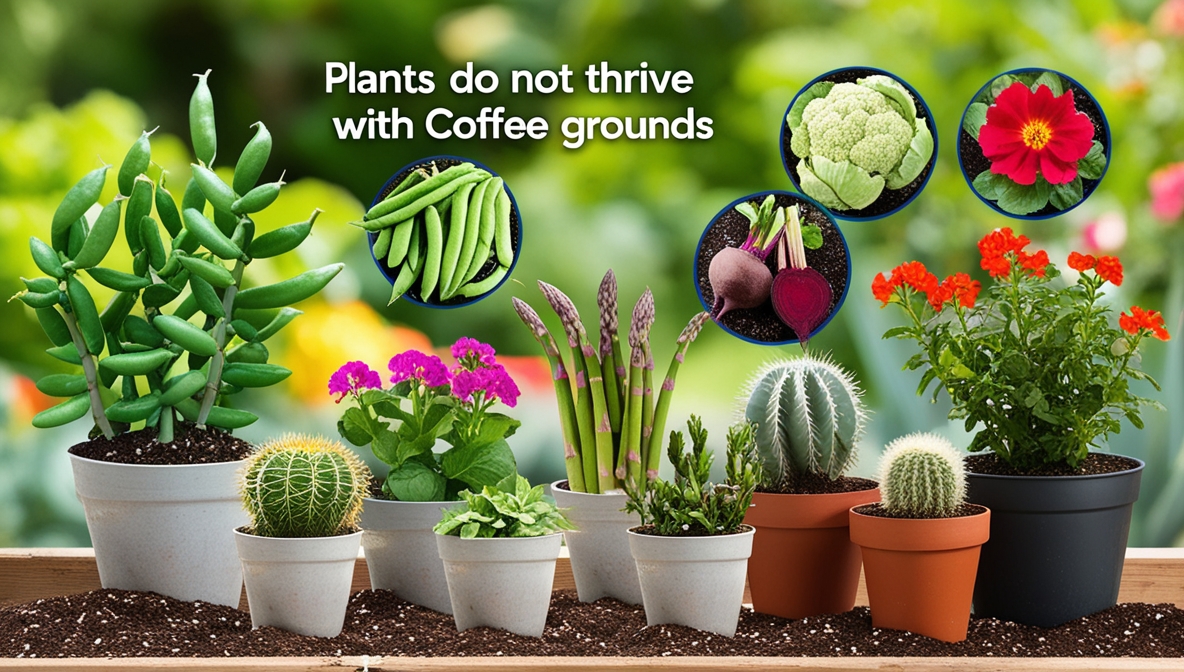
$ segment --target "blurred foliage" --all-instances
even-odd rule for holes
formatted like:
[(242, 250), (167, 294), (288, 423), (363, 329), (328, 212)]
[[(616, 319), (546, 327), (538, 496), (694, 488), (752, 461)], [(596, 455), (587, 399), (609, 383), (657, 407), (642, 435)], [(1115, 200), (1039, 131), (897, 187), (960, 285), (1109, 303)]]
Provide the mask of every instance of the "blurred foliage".
[[(620, 281), (623, 315), (646, 285), (656, 296), (655, 359), (666, 362), (679, 329), (700, 306), (690, 277), (694, 251), (703, 228), (720, 208), (739, 196), (770, 188), (791, 189), (779, 156), (779, 127), (787, 105), (801, 86), (828, 69), (864, 64), (893, 72), (923, 94), (939, 129), (938, 160), (930, 183), (915, 203), (887, 219), (842, 225), (855, 262), (851, 293), (841, 313), (811, 344), (858, 373), (874, 412), (859, 474), (869, 473), (884, 443), (906, 432), (935, 429), (964, 446), (968, 438), (945, 419), (945, 408), (914, 397), (915, 377), (899, 370), (910, 352), (878, 336), (900, 316), (879, 310), (867, 289), (874, 274), (916, 257), (940, 275), (978, 266), (975, 242), (992, 228), (1011, 224), (1060, 261), (1070, 249), (1120, 253), (1128, 277), (1114, 303), (1162, 308), (1175, 340), (1148, 348), (1144, 365), (1163, 382), (1166, 413), (1149, 413), (1145, 431), (1126, 429), (1111, 448), (1149, 460), (1131, 544), (1172, 544), (1184, 526), (1184, 224), (1154, 220), (1148, 206), (1147, 177), (1154, 168), (1184, 158), (1184, 13), (1178, 0), (1055, 0), (951, 2), (940, 0), (598, 0), (411, 3), (394, 0), (56, 0), (8, 0), (0, 6), (0, 254), (8, 269), (0, 288), (11, 296), (21, 274), (32, 274), (26, 238), (43, 233), (62, 193), (101, 159), (114, 164), (143, 127), (162, 126), (152, 141), (179, 198), (188, 159), (186, 112), (193, 74), (211, 68), (221, 143), (241, 147), (260, 118), (278, 139), (265, 181), (286, 168), (289, 185), (277, 205), (282, 221), (261, 223), (261, 230), (304, 219), (315, 205), (325, 210), (309, 244), (281, 264), (317, 265), (343, 259), (349, 268), (292, 328), (283, 361), (298, 372), (276, 393), (251, 398), (265, 418), (241, 435), (253, 440), (287, 428), (333, 432), (334, 410), (314, 402), (320, 377), (346, 359), (366, 358), (377, 369), (400, 347), (429, 341), (439, 346), (470, 334), (513, 356), (539, 354), (509, 306), (511, 294), (539, 304), (534, 282), (541, 278), (567, 291), (592, 324), (597, 282), (610, 265)], [(389, 288), (369, 258), (362, 236), (345, 225), (400, 166), (435, 153), (481, 160), (505, 177), (518, 202), (525, 228), (521, 258), (511, 282), (477, 306), (452, 311), (386, 304)], [(965, 184), (954, 153), (961, 111), (981, 85), (1000, 72), (1028, 65), (1060, 70), (1095, 94), (1111, 123), (1113, 159), (1097, 192), (1077, 209), (1048, 221), (1016, 223), (982, 205)], [(5, 375), (7, 423), (0, 429), (0, 472), (22, 487), (1, 489), (0, 544), (83, 543), (62, 448), (86, 428), (51, 434), (28, 429), (25, 407), (39, 403), (17, 376)], [(749, 345), (708, 327), (681, 371), (670, 422), (696, 412), (714, 437), (723, 437), (743, 381), (760, 362), (797, 351)], [(690, 94), (622, 95), (509, 94), (509, 69), (570, 67), (576, 72), (603, 60), (616, 68), (687, 69), (696, 79)], [(689, 107), (715, 120), (710, 141), (591, 141), (578, 151), (563, 149), (559, 123), (566, 116), (678, 116)], [(547, 117), (552, 130), (547, 140), (433, 141), (421, 121), (436, 106), (467, 116), (500, 104), (508, 115)], [(360, 69), (433, 69), (438, 90), (430, 96), (325, 94), (325, 61), (355, 61)], [(561, 474), (558, 425), (544, 385), (514, 413), (525, 421), (513, 447), (533, 482)], [(55, 365), (39, 351), (48, 345), (28, 312), (16, 302), (0, 305), (0, 355), (9, 371), (35, 375)], [(417, 121), (414, 140), (340, 141), (330, 118), (359, 117), (369, 108), (396, 108)], [(447, 91), (447, 74), (469, 60), (500, 73), (503, 85), (495, 94), (462, 96)]]

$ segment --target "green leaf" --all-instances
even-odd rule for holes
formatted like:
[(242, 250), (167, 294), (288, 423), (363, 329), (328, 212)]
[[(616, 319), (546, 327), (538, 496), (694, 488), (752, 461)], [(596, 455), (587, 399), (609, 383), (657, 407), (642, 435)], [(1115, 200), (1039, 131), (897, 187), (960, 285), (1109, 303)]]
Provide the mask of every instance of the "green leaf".
[(800, 186), (803, 192), (831, 210), (840, 210), (847, 209), (846, 205), (840, 200), (831, 187), (820, 180), (811, 170), (805, 159), (798, 162), (797, 168)]
[(496, 484), (508, 475), (516, 472), (516, 464), (513, 453), (508, 444), (503, 439), (487, 445), (465, 445), (452, 448), (441, 455), (441, 466), (446, 477), (460, 480), (468, 484), (471, 488), (478, 489)]
[(985, 102), (993, 103), (1001, 92), (1019, 80), (1011, 74), (1004, 74), (994, 80), (988, 88), (987, 92), (988, 98)]
[(1074, 206), (1082, 200), (1083, 196), (1083, 188), (1082, 179), (1080, 174), (1071, 181), (1064, 184), (1052, 185), (1052, 190), (1050, 196), (1050, 203), (1059, 210), (1065, 210)]
[(821, 81), (816, 83), (800, 94), (787, 114), (787, 123), (791, 131), (796, 134), (801, 124), (803, 112), (808, 103), (817, 98), (822, 98), (826, 96), (835, 85), (833, 82), (825, 81)]
[(386, 480), (386, 489), (400, 501), (413, 501), (417, 502), (440, 501), (444, 500), (446, 480), (442, 475), (430, 469), (418, 462), (407, 462), (389, 473)]
[(1033, 185), (1021, 185), (1008, 179), (1005, 184), (996, 202), (1001, 209), (1009, 213), (1019, 215), (1026, 215), (1040, 210), (1048, 204), (1051, 192), (1051, 186), (1043, 177), (1038, 177)]
[(934, 143), (932, 135), (925, 120), (918, 118), (915, 122), (915, 131), (908, 150), (895, 170), (886, 177), (886, 185), (888, 189), (899, 189), (909, 184), (919, 176), (929, 162), (934, 150)]
[(801, 233), (804, 247), (810, 249), (820, 249), (824, 243), (821, 229), (816, 225), (808, 224), (801, 227)]
[(979, 102), (974, 102), (967, 108), (962, 121), (962, 129), (968, 133), (971, 137), (977, 140), (981, 127), (985, 124), (988, 107), (985, 103)]
[(1065, 91), (1065, 86), (1063, 80), (1055, 73), (1051, 71), (1044, 71), (1039, 75), (1031, 86), (1031, 90), (1034, 92), (1042, 85), (1047, 86), (1054, 96), (1061, 96)]
[(751, 203), (746, 201), (735, 206), (735, 210), (749, 220), (750, 224), (754, 223), (758, 220), (758, 215), (757, 211)]
[(1107, 159), (1106, 153), (1102, 145), (1099, 141), (1095, 140), (1086, 156), (1079, 160), (1077, 164), (1078, 172), (1078, 176), (1083, 179), (1094, 180), (1100, 179), (1105, 170)]
[(874, 90), (885, 96), (905, 121), (913, 121), (917, 116), (916, 106), (911, 95), (903, 85), (893, 78), (883, 75), (873, 75), (857, 80), (857, 84)]
[(987, 169), (978, 174), (974, 179), (972, 185), (975, 191), (984, 198), (991, 200), (997, 200), (1002, 193), (1004, 187), (1009, 181), (1005, 176), (996, 174)]
[(363, 409), (352, 407), (347, 409), (338, 423), (338, 430), (342, 437), (355, 446), (365, 446), (373, 441), (372, 421)]
[[(885, 177), (878, 175), (871, 175), (849, 161), (834, 162), (822, 156), (815, 156), (811, 158), (814, 176), (831, 190), (843, 205), (838, 209), (861, 209), (873, 203), (879, 196), (885, 185)], [(806, 187), (806, 180), (799, 164), (799, 174), (802, 179), (803, 190), (814, 197)]]
[(393, 466), (403, 465), (407, 460), (407, 456), (402, 453), (405, 443), (397, 432), (386, 429), (375, 431), (371, 428), (373, 438), (370, 444), (372, 452), (380, 461)]

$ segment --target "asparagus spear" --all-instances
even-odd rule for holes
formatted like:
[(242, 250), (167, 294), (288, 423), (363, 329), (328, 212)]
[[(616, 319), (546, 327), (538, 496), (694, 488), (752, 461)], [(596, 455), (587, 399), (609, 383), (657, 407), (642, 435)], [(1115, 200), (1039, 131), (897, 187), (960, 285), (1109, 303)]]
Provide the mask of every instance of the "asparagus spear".
[(702, 312), (693, 316), (676, 341), (677, 346), (676, 351), (667, 371), (657, 402), (647, 455), (646, 474), (648, 481), (657, 478), (660, 457), (662, 450), (661, 442), (673, 392), (675, 387), (675, 379), (680, 365), (684, 359), (690, 343), (694, 341), (700, 332), (704, 323), (711, 316), (706, 312)]
[(641, 468), (641, 446), (644, 394), (643, 368), (646, 362), (643, 344), (648, 338), (648, 334), (654, 320), (654, 303), (651, 291), (647, 288), (635, 306), (632, 317), (629, 339), (631, 349), (629, 378), (628, 421), (623, 431), (621, 451), (625, 454), (625, 479), (636, 487), (640, 480)]
[(615, 275), (610, 268), (605, 275), (600, 285), (597, 298), (600, 311), (600, 329), (599, 354), (603, 369), (605, 393), (612, 431), (615, 436), (621, 433), (621, 385), (613, 355), (615, 344), (619, 352), (617, 285)]

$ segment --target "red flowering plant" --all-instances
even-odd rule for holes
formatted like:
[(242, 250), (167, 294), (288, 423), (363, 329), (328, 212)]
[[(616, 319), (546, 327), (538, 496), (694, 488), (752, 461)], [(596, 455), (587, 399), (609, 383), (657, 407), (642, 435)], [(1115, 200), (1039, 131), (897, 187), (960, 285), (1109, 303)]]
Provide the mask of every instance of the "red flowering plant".
[(988, 450), (1018, 472), (1032, 471), (1047, 465), (1065, 465), (1075, 469), (1110, 433), (1119, 431), (1122, 417), (1141, 428), (1140, 407), (1159, 404), (1136, 395), (1128, 385), (1131, 380), (1155, 381), (1137, 368), (1139, 343), (1147, 336), (1168, 340), (1162, 314), (1135, 306), (1119, 315), (1117, 329), (1111, 323), (1110, 309), (1100, 301), (1106, 284), (1121, 285), (1124, 272), (1118, 258), (1070, 253), (1067, 265), (1080, 273), (1075, 284), (1055, 283), (1060, 274), (1044, 251), (1028, 252), (1029, 239), (1006, 228), (989, 233), (978, 243), (982, 266), (995, 281), (986, 288), (963, 272), (940, 281), (917, 260), (900, 265), (887, 277), (879, 273), (872, 284), (873, 295), (885, 306), (894, 302), (906, 312), (911, 323), (887, 331), (883, 336), (915, 340), (922, 350), (908, 361), (905, 368), (925, 370), (917, 394), (923, 394), (935, 380), (934, 399), (943, 388), (954, 403), (949, 417), (964, 419), (966, 431), (978, 430), (969, 448), (973, 452)]
[[(391, 386), (384, 388), (380, 374), (361, 361), (348, 362), (337, 370), (329, 379), (329, 391), (339, 403), (347, 397), (356, 403), (345, 411), (337, 427), (344, 438), (359, 447), (369, 444), (376, 458), (391, 466), (381, 490), (386, 497), (403, 501), (454, 501), (465, 488), (477, 492), (517, 472), (515, 459), (506, 439), (516, 431), (520, 421), (491, 410), (497, 402), (513, 408), (520, 393), (515, 383), (497, 359), (493, 347), (468, 337), (459, 339), (450, 349), (457, 363), (450, 369), (439, 357), (411, 349), (394, 356), (388, 364)], [(438, 454), (434, 447), (440, 438), (452, 447)]]
[[(1079, 110), (1072, 86), (1055, 72), (1040, 70), (1003, 74), (982, 90), (968, 108), (963, 119), (963, 129), (971, 138), (967, 148), (979, 150), (990, 167), (972, 176), (974, 190), (1007, 213), (1021, 216), (1038, 212), (1050, 205), (1057, 211), (1069, 209), (1085, 198), (1085, 181), (1100, 180), (1106, 165), (1106, 150), (1096, 132), (1094, 121), (1085, 111)], [(1088, 109), (1100, 117), (1100, 112), (1092, 102)]]

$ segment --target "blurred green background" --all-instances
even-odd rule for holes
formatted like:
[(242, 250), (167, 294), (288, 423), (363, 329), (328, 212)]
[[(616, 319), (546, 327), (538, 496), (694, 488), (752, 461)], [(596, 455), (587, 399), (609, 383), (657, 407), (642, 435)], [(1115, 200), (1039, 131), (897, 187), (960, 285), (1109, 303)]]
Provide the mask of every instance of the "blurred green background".
[[(364, 359), (377, 369), (405, 347), (444, 347), (463, 334), (489, 341), (507, 356), (525, 394), (514, 414), (525, 424), (512, 441), (523, 472), (536, 482), (562, 477), (559, 431), (550, 385), (535, 344), (509, 307), (511, 295), (544, 306), (534, 282), (541, 278), (570, 293), (594, 331), (596, 284), (610, 266), (620, 279), (623, 320), (646, 285), (656, 296), (655, 356), (661, 373), (684, 322), (700, 308), (691, 277), (693, 252), (704, 227), (725, 204), (752, 191), (792, 188), (779, 156), (779, 127), (787, 105), (801, 86), (828, 69), (861, 65), (888, 69), (918, 89), (936, 118), (940, 144), (933, 179), (913, 204), (885, 220), (842, 224), (855, 266), (851, 291), (840, 315), (810, 345), (856, 372), (874, 414), (856, 474), (869, 474), (884, 443), (908, 431), (935, 430), (966, 446), (968, 435), (945, 419), (947, 407), (914, 397), (917, 376), (900, 371), (910, 346), (879, 337), (902, 316), (879, 309), (868, 288), (873, 275), (915, 257), (939, 274), (979, 270), (975, 241), (993, 228), (1011, 224), (1062, 265), (1069, 250), (1119, 254), (1128, 279), (1110, 298), (1120, 310), (1134, 303), (1163, 311), (1175, 340), (1146, 347), (1143, 366), (1163, 383), (1164, 412), (1148, 411), (1144, 430), (1125, 429), (1108, 448), (1148, 460), (1130, 544), (1142, 546), (1184, 544), (1184, 223), (1170, 198), (1183, 189), (1184, 119), (1184, 0), (1032, 0), (1025, 1), (783, 0), (610, 0), (416, 3), (393, 0), (122, 0), (2, 0), (0, 10), (0, 292), (15, 294), (21, 275), (34, 276), (26, 239), (46, 233), (51, 214), (66, 189), (101, 160), (116, 164), (142, 129), (157, 127), (152, 157), (182, 183), (189, 159), (187, 104), (196, 73), (211, 68), (220, 146), (235, 154), (262, 119), (277, 139), (265, 182), (286, 169), (289, 184), (260, 230), (304, 219), (314, 206), (325, 210), (309, 243), (256, 275), (259, 282), (336, 259), (348, 267), (287, 331), (278, 360), (296, 371), (289, 381), (245, 401), (263, 420), (239, 433), (250, 441), (293, 429), (333, 434), (339, 411), (326, 394), (327, 375), (347, 359)], [(349, 226), (391, 174), (413, 160), (435, 154), (459, 154), (485, 163), (505, 177), (519, 204), (525, 229), (521, 258), (510, 283), (478, 305), (450, 311), (385, 304), (390, 287), (373, 266), (361, 233)], [(1000, 72), (1026, 65), (1060, 70), (1089, 87), (1109, 117), (1113, 138), (1111, 166), (1095, 195), (1070, 213), (1042, 222), (1011, 221), (978, 202), (959, 171), (954, 148), (962, 110), (981, 85)], [(88, 538), (64, 451), (89, 429), (81, 423), (52, 431), (33, 430), (28, 419), (47, 404), (30, 382), (55, 367), (31, 310), (10, 301), (0, 311), (0, 546), (85, 545)], [(709, 324), (681, 370), (670, 425), (701, 413), (718, 449), (748, 375), (765, 360), (798, 355), (800, 347), (770, 348), (743, 343)], [(613, 95), (510, 95), (510, 69), (582, 69), (601, 60), (618, 69), (689, 70), (696, 82), (690, 94)], [(563, 148), (559, 124), (567, 116), (681, 116), (688, 107), (715, 120), (710, 141), (590, 141), (577, 151)], [(508, 115), (547, 117), (552, 131), (544, 141), (435, 141), (423, 131), (422, 120), (436, 106), (474, 117), (484, 105), (505, 105)], [(360, 69), (433, 69), (438, 90), (430, 96), (325, 94), (325, 61), (355, 61)], [(361, 116), (369, 108), (398, 108), (417, 123), (415, 140), (337, 140), (331, 118)], [(470, 61), (499, 73), (504, 85), (492, 95), (457, 96), (448, 91), (447, 74)]]

